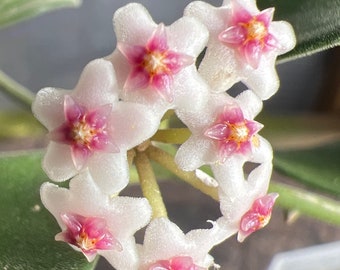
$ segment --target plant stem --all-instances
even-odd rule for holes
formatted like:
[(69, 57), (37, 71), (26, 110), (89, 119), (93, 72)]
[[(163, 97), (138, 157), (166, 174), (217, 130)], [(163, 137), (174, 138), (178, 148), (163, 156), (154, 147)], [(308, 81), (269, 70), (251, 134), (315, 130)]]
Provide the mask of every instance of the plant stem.
[(154, 146), (150, 145), (146, 151), (147, 155), (152, 159), (184, 181), (200, 191), (218, 201), (218, 196), (217, 189), (206, 185), (196, 176), (195, 172), (189, 172), (181, 170), (174, 161), (174, 157), (166, 152)]
[(32, 103), (34, 99), (34, 94), (29, 90), (20, 84), (18, 83), (3, 72), (0, 69), (0, 83), (1, 89), (5, 91), (5, 92), (19, 101), (23, 104), (30, 108)]
[(167, 213), (165, 205), (153, 170), (149, 159), (145, 152), (136, 151), (135, 163), (139, 177), (141, 187), (144, 197), (148, 199), (153, 211), (153, 218), (163, 217), (167, 217)]
[(269, 190), (271, 192), (276, 192), (280, 194), (280, 196), (277, 201), (278, 205), (283, 208), (296, 210), (303, 214), (323, 221), (335, 225), (340, 225), (340, 202), (323, 196), (315, 193), (304, 190), (284, 184), (271, 182)]
[(159, 129), (151, 139), (152, 141), (156, 141), (164, 143), (178, 144), (182, 144), (183, 143), (190, 137), (191, 133), (188, 128), (172, 128), (168, 129)]

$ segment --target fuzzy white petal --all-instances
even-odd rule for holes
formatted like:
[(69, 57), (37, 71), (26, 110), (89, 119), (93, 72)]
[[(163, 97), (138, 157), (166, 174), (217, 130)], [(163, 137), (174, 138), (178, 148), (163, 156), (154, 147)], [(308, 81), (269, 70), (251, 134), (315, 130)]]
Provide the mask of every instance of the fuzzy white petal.
[(191, 136), (185, 143), (181, 145), (177, 152), (175, 157), (175, 161), (179, 167), (183, 170), (188, 171), (192, 171), (200, 167), (206, 163), (214, 162), (216, 158), (214, 151), (214, 145), (212, 141), (207, 139), (201, 138), (198, 136)]
[(185, 8), (184, 13), (185, 16), (192, 16), (198, 18), (209, 30), (210, 34), (215, 35), (220, 34), (218, 33), (222, 31), (221, 27), (224, 23), (225, 17), (224, 15), (228, 12), (227, 8), (218, 8), (207, 3), (202, 1), (193, 1)]
[(50, 179), (54, 181), (64, 181), (71, 178), (78, 173), (74, 165), (71, 155), (71, 151), (70, 146), (53, 142), (50, 142), (47, 148), (42, 164), (43, 169)]
[[(123, 197), (116, 197), (112, 198), (102, 193), (93, 180), (89, 173), (85, 172), (70, 180), (70, 189), (62, 188), (50, 183), (44, 183), (41, 188), (41, 198), (44, 205), (55, 217), (62, 229), (67, 228), (62, 220), (60, 215), (64, 213), (71, 213), (81, 215), (87, 217), (97, 217), (105, 219), (109, 230), (119, 242), (122, 246), (124, 252), (98, 250), (98, 254), (105, 256), (109, 262), (117, 267), (117, 270), (134, 270), (138, 262), (138, 258), (133, 235), (137, 230), (145, 226), (149, 221), (151, 217), (151, 208), (146, 199)], [(133, 223), (128, 222), (132, 220)]]
[(275, 66), (276, 56), (271, 57), (262, 57), (259, 67), (255, 70), (253, 70), (249, 67), (245, 66), (239, 68), (240, 72), (239, 75), (244, 83), (248, 88), (253, 90), (262, 100), (266, 100), (276, 93), (279, 88), (280, 82), (276, 70)]
[(123, 149), (129, 149), (137, 145), (150, 138), (157, 130), (159, 126), (160, 122), (161, 115), (157, 115), (147, 107), (141, 104), (132, 103), (128, 102), (119, 102), (114, 106), (111, 117), (110, 123), (112, 127), (111, 135), (114, 142), (118, 145)]
[(50, 131), (62, 124), (65, 120), (64, 113), (64, 94), (71, 93), (70, 91), (52, 88), (43, 88), (38, 92), (34, 101), (32, 105), (32, 110), (35, 117)]
[(195, 265), (208, 268), (213, 264), (213, 259), (208, 253), (214, 246), (221, 242), (234, 233), (234, 230), (226, 230), (226, 228), (221, 228), (217, 223), (213, 223), (212, 229), (193, 230), (185, 234), (182, 231), (177, 225), (166, 218), (158, 218), (151, 221), (146, 230), (145, 235), (144, 243), (140, 250), (142, 267), (160, 260), (165, 260), (180, 256), (188, 256), (192, 258)]
[(115, 194), (121, 191), (128, 184), (129, 178), (129, 170), (127, 158), (126, 151), (122, 150), (121, 152), (117, 153), (97, 153), (89, 160), (88, 165), (89, 170), (94, 179), (101, 190), (105, 193), (109, 195)]
[(204, 48), (208, 40), (209, 33), (205, 26), (201, 22), (196, 19), (192, 17), (182, 17), (167, 28), (168, 46), (172, 49), (178, 52), (184, 53), (191, 56), (197, 57)]
[(262, 110), (263, 104), (262, 100), (252, 91), (250, 90), (245, 90), (236, 97), (236, 100), (242, 111), (246, 119), (254, 119), (256, 115), (258, 115), (261, 110)]
[[(145, 45), (145, 44), (157, 26), (157, 25), (153, 20), (146, 8), (142, 5), (137, 3), (130, 3), (119, 9), (115, 13), (113, 17), (114, 28), (117, 40), (120, 42), (137, 45)], [(136, 31), (137, 28), (140, 31)]]
[(115, 90), (117, 89), (116, 78), (111, 62), (103, 59), (96, 59), (87, 64), (84, 69), (82, 73), (78, 83), (72, 95), (77, 101), (87, 107), (88, 111), (101, 105), (110, 104), (118, 101), (118, 92)]
[(280, 46), (280, 50), (279, 54), (282, 54), (287, 52), (291, 50), (295, 47), (296, 43), (296, 38), (294, 32), (294, 30), (291, 24), (285, 21), (275, 21), (271, 23), (270, 28), (271, 32), (275, 34), (275, 36), (279, 41)]

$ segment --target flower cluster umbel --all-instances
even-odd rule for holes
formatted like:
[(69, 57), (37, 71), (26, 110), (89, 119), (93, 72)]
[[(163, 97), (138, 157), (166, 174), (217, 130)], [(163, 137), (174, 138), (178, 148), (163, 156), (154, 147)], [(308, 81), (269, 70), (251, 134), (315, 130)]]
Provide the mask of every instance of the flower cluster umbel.
[[(69, 188), (63, 188), (51, 183), (43, 183), (41, 190), (41, 198), (44, 205), (55, 217), (62, 231), (55, 236), (56, 240), (65, 242), (92, 261), (97, 254), (104, 256), (116, 270), (202, 270), (217, 266), (209, 253), (212, 247), (237, 233), (239, 242), (268, 223), (277, 194), (267, 192), (272, 170), (272, 150), (270, 144), (257, 133), (264, 126), (253, 119), (262, 110), (262, 101), (273, 95), (279, 87), (275, 66), (276, 57), (292, 49), (296, 43), (292, 27), (286, 22), (272, 22), (274, 8), (259, 11), (252, 0), (225, 0), (220, 8), (196, 0), (187, 6), (182, 17), (169, 26), (155, 23), (145, 8), (141, 4), (132, 3), (116, 10), (113, 20), (118, 45), (111, 55), (91, 61), (85, 68), (74, 91), (46, 88), (39, 91), (33, 105), (33, 113), (48, 129), (49, 144), (42, 165), (50, 179), (57, 182), (70, 180)], [(157, 190), (157, 184), (145, 166), (138, 162), (148, 156), (148, 149), (156, 146), (150, 139), (157, 131), (165, 112), (173, 110), (190, 131), (191, 135), (179, 148), (174, 159), (176, 165), (183, 171), (194, 171), (202, 186), (209, 185), (217, 190), (222, 216), (212, 223), (211, 229), (197, 229), (184, 234), (178, 226), (167, 218), (166, 211), (157, 211), (158, 204), (162, 204), (161, 197), (153, 197), (151, 190)], [(135, 161), (140, 173), (142, 189), (146, 198), (123, 197), (118, 194), (129, 184), (129, 166), (134, 162), (133, 153), (137, 156)], [(249, 88), (234, 98), (226, 92), (233, 84), (242, 81)], [(134, 237), (135, 232), (147, 225), (143, 244), (136, 244)], [(258, 165), (245, 174), (243, 166), (247, 161)], [(212, 177), (205, 174), (199, 168), (204, 165), (210, 166), (213, 173)], [(197, 69), (196, 59), (206, 47), (205, 56)]]

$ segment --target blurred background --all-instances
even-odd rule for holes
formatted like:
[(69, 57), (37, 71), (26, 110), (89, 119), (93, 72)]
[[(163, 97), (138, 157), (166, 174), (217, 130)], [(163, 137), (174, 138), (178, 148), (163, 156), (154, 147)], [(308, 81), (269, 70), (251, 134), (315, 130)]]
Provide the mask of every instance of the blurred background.
[[(47, 86), (69, 89), (74, 87), (84, 66), (93, 59), (106, 56), (114, 50), (116, 42), (112, 25), (112, 16), (115, 10), (129, 2), (125, 0), (84, 0), (83, 5), (75, 9), (66, 9), (48, 13), (27, 21), (0, 30), (0, 69), (23, 85), (35, 92)], [(340, 59), (339, 47), (325, 52), (278, 65), (277, 68), (281, 82), (280, 90), (274, 97), (264, 103), (264, 112), (270, 114), (285, 114), (308, 115), (316, 113), (322, 115), (340, 111), (339, 71)], [(277, 207), (274, 212), (272, 220), (268, 227), (252, 236), (242, 244), (238, 243), (234, 237), (214, 249), (212, 253), (218, 263), (223, 265), (222, 269), (237, 270), (261, 270), (267, 268), (273, 256), (279, 252), (340, 240), (340, 230), (330, 225), (305, 217), (287, 223), (287, 213)], [(169, 181), (161, 185), (171, 218), (185, 231), (206, 226), (206, 219), (215, 219), (220, 216), (217, 203), (189, 187), (180, 183)], [(182, 15), (184, 8), (191, 0), (145, 0), (140, 2), (148, 8), (155, 21), (170, 24)], [(20, 110), (21, 106), (0, 92), (0, 110)], [(0, 143), (0, 150), (20, 149), (27, 146), (27, 141), (21, 141)], [(139, 187), (130, 187), (124, 193), (140, 195)], [(274, 173), (273, 178), (289, 182), (290, 179)], [(100, 261), (98, 269), (110, 269), (104, 261)], [(221, 4), (221, 0), (206, 1), (217, 6)], [(237, 85), (233, 91), (237, 92), (241, 86)]]

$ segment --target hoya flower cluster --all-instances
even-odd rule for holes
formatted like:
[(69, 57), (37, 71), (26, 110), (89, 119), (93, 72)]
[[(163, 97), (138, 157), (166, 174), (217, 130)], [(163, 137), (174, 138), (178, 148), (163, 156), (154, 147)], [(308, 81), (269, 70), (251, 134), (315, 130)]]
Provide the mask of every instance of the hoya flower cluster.
[[(209, 254), (210, 249), (236, 233), (240, 242), (268, 223), (277, 194), (267, 194), (272, 168), (272, 150), (270, 144), (258, 134), (263, 125), (254, 120), (262, 108), (262, 101), (277, 92), (279, 84), (275, 69), (276, 56), (293, 49), (295, 42), (293, 30), (287, 22), (272, 22), (274, 8), (259, 11), (253, 0), (225, 0), (220, 8), (198, 1), (193, 2), (186, 7), (184, 16), (169, 26), (155, 23), (145, 8), (137, 3), (128, 4), (115, 12), (113, 20), (118, 45), (111, 55), (91, 61), (85, 68), (74, 90), (46, 88), (39, 91), (33, 105), (33, 113), (48, 129), (49, 144), (43, 162), (43, 167), (50, 179), (57, 182), (70, 180), (68, 189), (51, 183), (44, 183), (41, 189), (41, 198), (44, 205), (55, 217), (61, 229), (54, 239), (66, 242), (74, 249), (83, 253), (90, 262), (98, 255), (103, 255), (116, 270), (203, 270), (218, 266)], [(211, 223), (211, 229), (195, 229), (185, 234), (178, 226), (167, 218), (166, 211), (158, 211), (157, 205), (162, 204), (161, 197), (150, 195), (157, 187), (152, 175), (143, 173), (144, 167), (137, 161), (148, 156), (148, 150), (157, 147), (150, 138), (157, 132), (163, 117), (170, 109), (187, 126), (191, 135), (178, 149), (174, 161), (181, 170), (195, 172), (195, 176), (202, 180), (201, 186), (207, 185), (217, 190), (222, 216)], [(124, 197), (118, 194), (129, 184), (129, 168), (135, 162), (139, 170), (145, 198)], [(226, 92), (235, 83), (242, 82), (249, 88), (234, 98)], [(146, 226), (144, 242), (137, 245), (134, 238), (135, 232)], [(213, 179), (199, 169), (204, 165), (209, 165), (213, 173)], [(244, 166), (247, 161), (257, 165), (252, 171), (245, 173)], [(206, 47), (206, 53), (197, 69), (197, 58)]]

